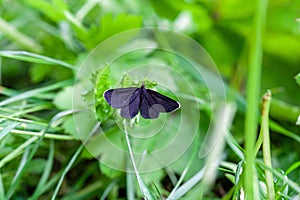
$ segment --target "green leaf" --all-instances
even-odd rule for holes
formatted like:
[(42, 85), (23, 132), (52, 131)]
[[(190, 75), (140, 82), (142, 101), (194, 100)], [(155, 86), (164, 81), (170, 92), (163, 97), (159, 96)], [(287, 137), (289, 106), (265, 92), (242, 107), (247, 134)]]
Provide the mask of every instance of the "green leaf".
[(61, 0), (52, 0), (51, 2), (44, 0), (33, 0), (35, 1), (29, 0), (24, 1), (29, 5), (35, 8), (41, 12), (53, 21), (58, 22), (65, 19), (64, 12), (64, 11), (68, 9), (68, 7), (65, 1)]
[(76, 126), (74, 122), (73, 115), (72, 117), (66, 118), (63, 123), (62, 126), (64, 128), (65, 132), (71, 135), (75, 138), (79, 140), (80, 138), (76, 129)]
[(264, 37), (264, 49), (266, 52), (271, 54), (276, 57), (283, 58), (289, 61), (290, 62), (298, 62), (299, 60), (299, 56), (298, 58), (297, 54), (300, 50), (300, 45), (299, 38), (298, 36), (294, 36), (290, 34), (286, 33), (280, 33), (276, 32), (271, 34), (270, 33), (266, 33)]
[(41, 82), (50, 78), (51, 80), (58, 81), (67, 79), (72, 78), (72, 74), (70, 70), (68, 69), (57, 66), (48, 66), (41, 64), (34, 64), (30, 69), (30, 77), (32, 82), (35, 83)]
[[(100, 28), (94, 27), (90, 29), (89, 34), (90, 35), (87, 35), (85, 39), (88, 43), (87, 44), (89, 48), (93, 48), (97, 45), (102, 41), (111, 36), (124, 31), (129, 30), (136, 28), (140, 28), (142, 24), (142, 17), (140, 16), (131, 15), (127, 14), (120, 14), (115, 17), (111, 14), (107, 14), (102, 17), (100, 23)], [(93, 40), (89, 39), (93, 37)]]
[(112, 179), (120, 176), (123, 174), (124, 174), (124, 172), (114, 169), (106, 165), (101, 163), (102, 162), (99, 162), (99, 166), (102, 173), (108, 177)]
[(95, 86), (94, 90), (95, 100), (95, 108), (97, 117), (99, 121), (106, 121), (111, 115), (112, 110), (110, 106), (108, 105), (103, 96), (103, 94), (109, 87), (109, 83), (108, 78), (110, 71), (109, 67), (108, 65), (98, 70), (96, 78)]
[(58, 108), (62, 110), (68, 110), (72, 109), (72, 104), (73, 90), (73, 86), (68, 86), (66, 87), (56, 95), (53, 101), (54, 105)]

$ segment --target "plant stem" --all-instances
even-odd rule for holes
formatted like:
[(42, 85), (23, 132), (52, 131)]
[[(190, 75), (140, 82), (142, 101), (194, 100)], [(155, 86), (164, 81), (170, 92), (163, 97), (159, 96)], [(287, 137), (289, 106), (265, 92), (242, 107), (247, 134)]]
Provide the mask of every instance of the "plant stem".
[[(269, 91), (263, 96), (262, 115), (261, 132), (263, 136), (263, 158), (265, 163), (268, 168), (272, 169), (271, 157), (270, 146), (269, 122), (269, 112), (271, 101), (271, 92)], [(272, 172), (267, 169), (265, 169), (266, 182), (267, 188), (267, 192), (268, 200), (274, 200), (275, 198), (275, 193), (273, 181), (273, 177)]]
[(254, 33), (251, 35), (249, 43), (250, 47), (249, 52), (249, 68), (247, 86), (247, 107), (245, 123), (245, 156), (246, 160), (245, 179), (245, 185), (246, 199), (259, 199), (258, 184), (256, 176), (254, 169), (254, 160), (255, 156), (253, 151), (257, 134), (258, 117), (257, 113), (258, 107), (258, 103), (260, 88), (261, 73), (262, 55), (262, 36), (265, 19), (266, 15), (267, 7), (267, 0), (256, 0), (256, 7), (254, 15), (254, 22), (253, 27)]
[[(131, 161), (136, 177), (141, 191), (145, 199), (153, 199), (151, 194), (147, 189), (140, 176), (138, 171), (134, 157), (133, 151), (131, 146), (128, 132), (127, 127), (127, 123), (125, 119), (124, 119), (123, 123), (124, 127), (124, 131), (127, 145), (130, 156)], [(128, 171), (127, 173), (129, 173)]]

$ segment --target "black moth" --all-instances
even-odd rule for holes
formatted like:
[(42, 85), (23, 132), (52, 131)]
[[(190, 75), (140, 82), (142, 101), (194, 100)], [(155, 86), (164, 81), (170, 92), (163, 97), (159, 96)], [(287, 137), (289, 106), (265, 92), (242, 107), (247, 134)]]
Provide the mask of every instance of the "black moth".
[(154, 119), (158, 117), (160, 112), (168, 113), (173, 111), (179, 108), (180, 106), (178, 102), (170, 98), (150, 89), (146, 89), (143, 83), (140, 88), (136, 87), (121, 88), (113, 89), (108, 90), (104, 92), (104, 97), (108, 104), (113, 107), (121, 109), (120, 115), (125, 118), (134, 118), (138, 113), (140, 111), (142, 117), (148, 119)]

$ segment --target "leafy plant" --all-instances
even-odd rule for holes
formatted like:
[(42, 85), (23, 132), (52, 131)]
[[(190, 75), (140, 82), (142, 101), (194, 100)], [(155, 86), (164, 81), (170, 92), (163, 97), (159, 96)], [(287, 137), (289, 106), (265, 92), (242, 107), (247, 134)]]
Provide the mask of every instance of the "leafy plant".
[[(238, 1), (234, 0), (220, 1), (135, 1), (98, 1), (28, 0), (20, 1), (0, 1), (0, 173), (0, 199), (141, 199), (198, 199), (242, 199), (246, 196), (250, 199), (296, 199), (300, 194), (299, 133), (300, 115), (299, 98), (300, 75), (299, 70), (300, 37), (298, 24), (300, 2), (296, 0), (284, 1)], [(103, 92), (110, 88), (135, 86), (139, 88), (142, 83), (181, 102), (182, 109), (169, 115), (163, 115), (156, 120), (137, 119), (133, 122), (124, 120), (103, 100)], [(210, 68), (214, 61), (225, 83), (226, 101), (212, 101), (211, 98), (220, 97), (217, 78)], [(211, 57), (194, 46), (192, 42), (183, 44), (183, 38), (191, 38), (205, 49)], [(265, 95), (260, 110), (260, 96), (268, 90), (272, 91), (272, 99)], [(196, 60), (200, 60), (203, 68), (199, 75)], [(172, 30), (182, 36), (180, 40), (166, 30)], [(150, 27), (161, 27), (157, 31), (147, 32)], [(166, 150), (162, 148), (171, 143), (175, 145)], [(260, 126), (261, 130), (257, 139), (256, 134)], [(207, 81), (213, 82), (210, 88)], [(171, 159), (176, 152), (178, 157)], [(176, 55), (175, 49), (180, 49)], [(186, 54), (187, 49), (193, 49)]]

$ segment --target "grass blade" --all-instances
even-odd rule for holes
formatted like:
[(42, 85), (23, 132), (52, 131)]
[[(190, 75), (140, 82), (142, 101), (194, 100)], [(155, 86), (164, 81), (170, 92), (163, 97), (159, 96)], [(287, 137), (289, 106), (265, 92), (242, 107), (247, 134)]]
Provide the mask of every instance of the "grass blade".
[[(147, 186), (146, 186), (141, 178), (137, 169), (137, 168), (133, 153), (127, 129), (127, 124), (125, 118), (123, 122), (124, 126), (124, 129), (126, 141), (130, 157), (133, 168), (139, 185), (141, 191), (145, 199), (150, 200), (154, 199), (154, 198)], [(128, 171), (127, 173), (129, 173)]]
[(176, 190), (172, 195), (173, 196), (169, 196), (166, 200), (175, 200), (179, 199), (184, 195), (192, 188), (203, 178), (204, 174), (205, 168), (203, 168), (200, 170), (191, 178)]
[(10, 25), (10, 24), (0, 17), (0, 31), (2, 32), (9, 38), (13, 41), (20, 45), (21, 47), (25, 47), (24, 48), (34, 52), (41, 52), (43, 51), (43, 47), (33, 39), (25, 35), (21, 32), (17, 30), (14, 26)]
[(212, 185), (216, 178), (218, 167), (222, 159), (226, 138), (226, 134), (228, 133), (232, 123), (232, 121), (236, 111), (236, 105), (233, 103), (227, 103), (221, 106), (216, 114), (213, 128), (211, 132), (209, 133), (210, 137), (207, 146), (211, 149), (206, 159), (204, 175), (201, 184), (203, 189), (199, 193), (199, 198), (202, 199), (206, 190)]
[(126, 196), (128, 200), (135, 200), (134, 191), (134, 181), (133, 174), (131, 173), (126, 173), (126, 192), (127, 196)]
[[(25, 142), (26, 143), (30, 142), (30, 144), (34, 141), (38, 139), (39, 139), (35, 145), (34, 144), (33, 149), (30, 154), (24, 166), (20, 171), (19, 175), (16, 179), (11, 185), (10, 190), (9, 188), (8, 192), (6, 196), (6, 199), (10, 199), (17, 186), (17, 185), (21, 179), (22, 176), (27, 167), (28, 167), (29, 163), (32, 159), (39, 147), (43, 139), (46, 132), (56, 120), (58, 120), (62, 117), (68, 114), (70, 114), (73, 112), (67, 111), (56, 114), (52, 119), (51, 119), (48, 125), (45, 129), (43, 129), (41, 133), (41, 137), (32, 137)], [(1, 163), (3, 160), (0, 161), (0, 162)], [(19, 146), (18, 150), (20, 148)], [(0, 167), (1, 169), (1, 164)], [(24, 147), (24, 144), (23, 145)]]
[(13, 178), (12, 182), (15, 182), (21, 174), (21, 172), (25, 165), (28, 159), (29, 150), (30, 146), (27, 146), (27, 147), (24, 152), (18, 168), (14, 178)]
[(255, 8), (253, 26), (253, 33), (250, 35), (249, 40), (250, 47), (249, 48), (249, 60), (248, 75), (249, 73), (247, 84), (247, 107), (245, 121), (245, 156), (246, 160), (245, 173), (245, 190), (247, 199), (253, 199), (260, 200), (258, 185), (258, 180), (256, 174), (254, 170), (254, 154), (253, 154), (255, 142), (257, 134), (258, 119), (257, 110), (258, 112), (258, 107), (261, 77), (261, 68), (263, 52), (262, 51), (262, 36), (267, 10), (267, 0), (256, 0), (256, 4)]
[(0, 51), (0, 56), (10, 58), (17, 60), (30, 62), (33, 63), (45, 64), (52, 65), (57, 65), (65, 67), (75, 71), (78, 69), (74, 67), (74, 66), (68, 63), (55, 59), (45, 56), (37, 54), (24, 51)]
[(7, 135), (11, 132), (10, 131), (20, 124), (19, 122), (15, 122), (11, 124), (10, 124), (4, 128), (2, 130), (0, 127), (0, 141)]
[(182, 183), (193, 162), (197, 154), (199, 146), (199, 134), (197, 134), (194, 140), (195, 141), (194, 146), (194, 148), (190, 158), (189, 161), (181, 174), (181, 175), (178, 181), (172, 190), (172, 191), (169, 196), (171, 199), (173, 195), (173, 194), (179, 187)]
[(49, 150), (48, 159), (46, 163), (45, 168), (42, 175), (34, 192), (30, 200), (33, 200), (38, 199), (39, 196), (43, 193), (43, 189), (41, 189), (45, 186), (48, 179), (53, 165), (54, 157), (54, 148), (55, 150), (54, 141), (52, 140), (50, 140), (50, 145)]
[(107, 186), (105, 190), (101, 196), (100, 200), (106, 200), (108, 196), (112, 189), (116, 186), (119, 181), (118, 177), (117, 179), (115, 179)]
[(263, 169), (271, 171), (276, 178), (279, 179), (280, 179), (287, 183), (291, 189), (292, 188), (296, 193), (300, 194), (300, 188), (299, 184), (298, 184), (290, 179), (288, 178), (287, 178), (286, 174), (283, 174), (272, 168), (269, 168), (269, 167), (265, 165), (265, 163), (260, 160), (256, 160), (256, 164), (257, 162)]
[(0, 199), (3, 200), (5, 199), (5, 191), (4, 187), (1, 172), (0, 175)]
[(16, 157), (20, 155), (24, 150), (24, 149), (30, 145), (39, 138), (37, 137), (32, 137), (29, 139), (21, 145), (16, 149), (14, 150), (2, 159), (0, 161), (0, 168), (1, 168), (6, 164), (12, 160)]
[(39, 94), (42, 93), (47, 92), (61, 88), (66, 86), (71, 85), (73, 84), (73, 80), (65, 80), (67, 81), (63, 81), (56, 83), (55, 83), (51, 85), (40, 88), (35, 89), (24, 92), (11, 97), (0, 102), (0, 106), (2, 106), (18, 101), (29, 98), (34, 97)]
[(64, 170), (58, 182), (58, 184), (57, 184), (53, 194), (51, 198), (51, 200), (55, 200), (60, 188), (65, 177), (68, 172), (71, 168), (74, 163), (81, 152), (84, 146), (83, 143), (77, 150), (73, 156), (72, 157), (68, 164)]

